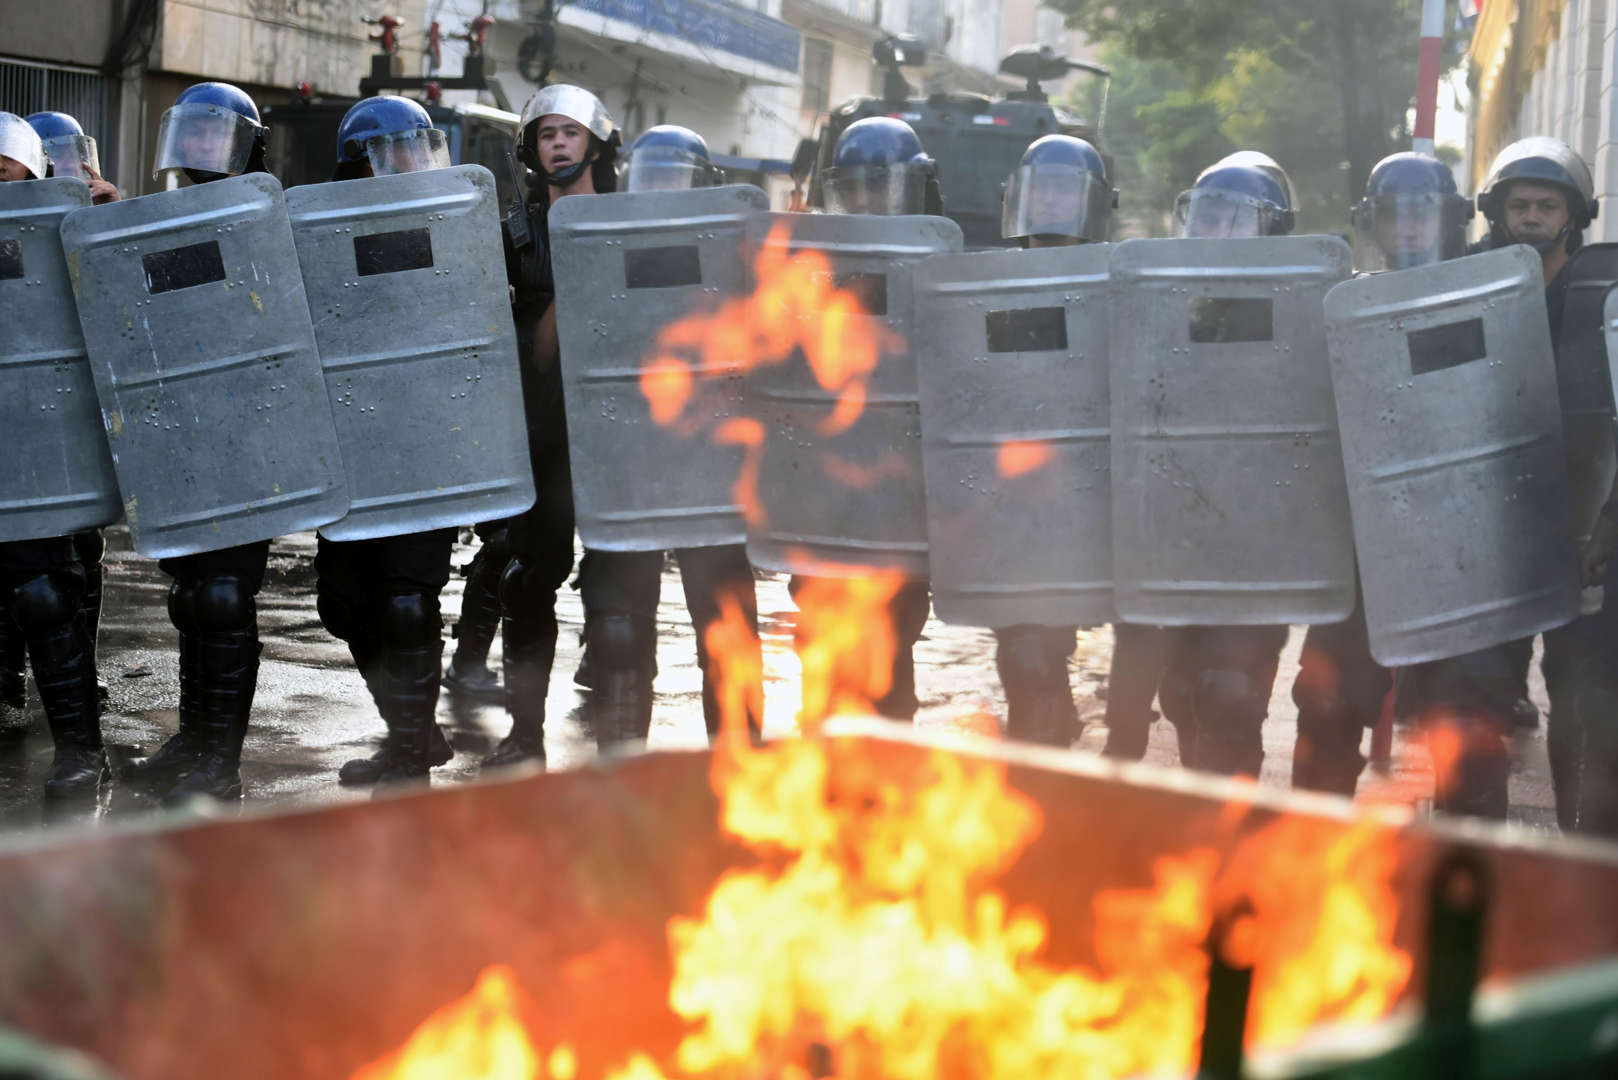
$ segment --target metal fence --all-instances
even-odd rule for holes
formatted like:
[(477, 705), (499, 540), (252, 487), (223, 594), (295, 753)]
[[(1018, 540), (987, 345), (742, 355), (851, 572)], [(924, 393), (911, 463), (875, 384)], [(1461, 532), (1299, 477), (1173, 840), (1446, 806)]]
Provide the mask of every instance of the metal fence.
[(110, 178), (117, 177), (116, 143), (116, 118), (112, 108), (111, 80), (93, 71), (0, 57), (0, 109), (24, 116), (43, 110), (60, 111), (74, 116), (88, 135), (96, 138), (103, 171)]

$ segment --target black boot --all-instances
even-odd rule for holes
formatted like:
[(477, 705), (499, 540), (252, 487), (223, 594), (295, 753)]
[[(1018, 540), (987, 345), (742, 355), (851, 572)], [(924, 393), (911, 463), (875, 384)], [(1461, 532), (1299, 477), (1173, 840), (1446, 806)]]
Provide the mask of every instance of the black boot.
[(1366, 760), (1360, 749), (1366, 724), (1341, 701), (1327, 701), (1299, 710), (1292, 765), (1291, 783), (1294, 788), (1353, 797)]
[[(393, 711), (386, 675), (383, 647), (377, 642), (361, 638), (349, 640), (350, 652), (384, 723)], [(339, 783), (345, 786), (369, 786), (379, 781), (396, 755), (391, 734), (385, 736), (377, 751), (369, 757), (348, 760), (339, 770)], [(428, 731), (428, 765), (434, 767), (445, 764), (453, 758), (453, 747), (435, 721)]]
[(106, 682), (100, 678), (96, 662), (99, 625), (103, 603), (103, 589), (104, 569), (98, 557), (94, 562), (85, 561), (84, 567), (86, 574), (86, 588), (80, 609), (83, 616), (88, 639), (91, 667), (96, 673), (95, 681), (99, 699), (106, 700), (110, 697), (110, 689)]
[(27, 730), (25, 665), (26, 661), (26, 649), (23, 635), (13, 618), (8, 590), (0, 590), (0, 737), (25, 735)]
[(443, 688), (471, 698), (490, 701), (502, 701), (504, 694), (497, 677), (487, 666), (489, 652), (501, 619), (499, 583), (510, 554), (505, 545), (486, 540), (467, 569), (460, 616), (451, 632), (458, 642), (442, 681)]
[(1021, 624), (996, 629), (996, 666), (1008, 703), (1006, 733), (1010, 738), (1066, 748), (1071, 746), (1079, 725), (1068, 676), (1067, 661), (1076, 646), (1076, 629)]
[(587, 628), (589, 643), (594, 652), (596, 668), (588, 715), (600, 751), (605, 751), (645, 740), (649, 732), (652, 708), (653, 665), (655, 661), (656, 625), (654, 616), (613, 614), (595, 617)]
[(1173, 634), (1163, 627), (1119, 622), (1113, 625), (1114, 644), (1106, 690), (1105, 724), (1109, 732), (1102, 754), (1120, 760), (1141, 760), (1145, 755), (1149, 742), (1151, 726), (1157, 715), (1152, 706), (1164, 677)]
[(178, 731), (154, 753), (130, 760), (120, 771), (120, 776), (130, 783), (153, 786), (171, 786), (198, 765), (203, 753), (205, 742), (200, 714), (201, 691), (198, 680), (200, 643), (197, 634), (182, 631), (179, 640), (179, 675), (180, 691)]
[[(373, 663), (368, 656), (362, 668), (389, 732), (374, 757), (347, 762), (338, 776), (344, 784), (383, 783), (426, 778), (431, 767), (446, 762), (454, 755), (434, 718), (440, 690), (441, 632), (436, 594), (412, 592), (388, 596), (379, 621), (383, 636)], [(355, 650), (357, 663), (361, 658), (360, 650)]]
[(544, 732), (546, 701), (558, 630), (554, 615), (541, 611), (532, 616), (526, 612), (521, 618), (505, 618), (503, 625), (503, 676), (508, 711), (512, 719), (512, 729), (482, 761), (484, 769), (530, 761), (545, 762)]
[(109, 775), (99, 727), (99, 704), (95, 692), (93, 667), (78, 606), (84, 581), (78, 572), (52, 571), (30, 578), (17, 588), (13, 597), (13, 615), (24, 638), (55, 747), (51, 774), (43, 786), (47, 800), (94, 794)]
[(240, 799), (242, 792), (239, 764), (255, 691), (261, 649), (255, 626), (244, 630), (212, 631), (198, 635), (195, 669), (197, 696), (197, 738), (201, 746), (195, 764), (180, 781), (165, 794), (164, 802), (178, 802), (200, 794), (224, 800)]

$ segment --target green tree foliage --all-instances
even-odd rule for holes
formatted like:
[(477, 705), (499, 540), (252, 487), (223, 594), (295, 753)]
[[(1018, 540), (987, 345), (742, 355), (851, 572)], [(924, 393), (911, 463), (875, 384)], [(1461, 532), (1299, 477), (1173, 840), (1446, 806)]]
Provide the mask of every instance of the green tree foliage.
[(1300, 230), (1340, 232), (1346, 228), (1348, 207), (1362, 194), (1370, 169), (1382, 156), (1409, 146), (1408, 118), (1415, 87), (1420, 0), (1061, 0), (1046, 0), (1067, 15), (1070, 24), (1104, 46), (1104, 59), (1115, 71), (1106, 134), (1116, 164), (1127, 231), (1162, 235), (1175, 194), (1189, 186), (1201, 169), (1234, 148), (1263, 150), (1286, 168), (1299, 192)]

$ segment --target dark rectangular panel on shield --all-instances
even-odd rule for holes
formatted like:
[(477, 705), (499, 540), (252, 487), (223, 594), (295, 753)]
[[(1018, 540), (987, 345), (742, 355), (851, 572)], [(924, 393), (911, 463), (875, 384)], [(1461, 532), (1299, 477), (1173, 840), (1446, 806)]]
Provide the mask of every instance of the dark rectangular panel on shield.
[(156, 295), (225, 280), (226, 275), (219, 245), (215, 240), (143, 255), (142, 264), (149, 294)]
[(1218, 344), (1273, 341), (1273, 301), (1267, 298), (1206, 297), (1191, 299), (1189, 309), (1189, 340), (1194, 343)]
[(835, 274), (833, 280), (834, 287), (853, 294), (867, 314), (884, 317), (888, 315), (887, 273), (852, 271)]
[(1482, 318), (1476, 318), (1408, 332), (1407, 337), (1412, 375), (1421, 375), (1456, 367), (1485, 357), (1487, 353)]
[(14, 238), (8, 238), (0, 241), (0, 280), (18, 279), (24, 277), (21, 240)]
[(1068, 346), (1066, 309), (1062, 307), (1042, 307), (1018, 310), (989, 311), (985, 317), (985, 325), (988, 348), (991, 353), (1034, 352), (1065, 350)]
[(694, 245), (678, 245), (624, 251), (623, 258), (626, 287), (630, 289), (667, 288), (701, 285), (702, 277), (699, 249)]
[(434, 263), (429, 229), (424, 227), (354, 237), (354, 247), (357, 273), (362, 277), (433, 267)]

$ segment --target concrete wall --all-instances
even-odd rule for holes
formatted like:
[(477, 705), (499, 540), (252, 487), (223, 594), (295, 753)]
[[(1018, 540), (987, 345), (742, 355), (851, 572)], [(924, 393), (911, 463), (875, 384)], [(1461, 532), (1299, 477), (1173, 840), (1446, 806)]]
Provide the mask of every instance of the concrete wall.
[(200, 78), (215, 78), (289, 88), (307, 80), (318, 92), (354, 95), (377, 47), (367, 39), (372, 30), (359, 17), (387, 11), (406, 20), (399, 54), (407, 75), (420, 72), (420, 45), (426, 23), (427, 0), (163, 0), (159, 41), (151, 67)]
[(0, 0), (0, 53), (23, 59), (100, 67), (115, 30), (113, 23), (115, 16), (121, 18), (124, 5), (117, 0)]

